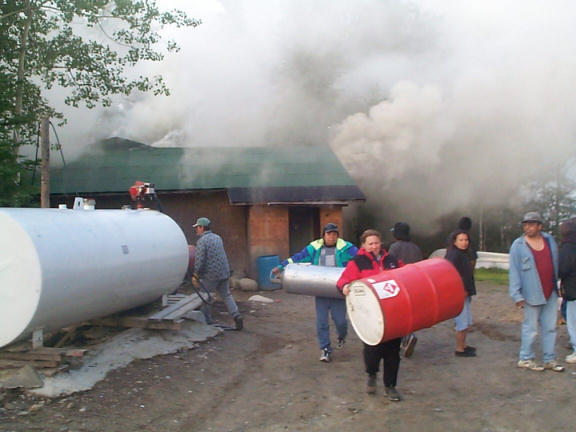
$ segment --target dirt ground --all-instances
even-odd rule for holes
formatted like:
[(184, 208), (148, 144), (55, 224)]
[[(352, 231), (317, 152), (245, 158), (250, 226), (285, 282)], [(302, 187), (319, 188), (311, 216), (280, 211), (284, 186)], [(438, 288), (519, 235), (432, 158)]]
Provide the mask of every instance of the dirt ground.
[[(398, 403), (391, 403), (384, 397), (380, 373), (376, 396), (364, 393), (365, 376), (361, 354), (362, 344), (352, 329), (344, 349), (336, 351), (331, 363), (320, 362), (315, 333), (314, 298), (266, 290), (260, 294), (274, 300), (271, 304), (247, 301), (253, 293), (233, 292), (245, 317), (245, 331), (227, 331), (191, 350), (139, 361), (111, 373), (90, 391), (48, 400), (15, 392), (0, 392), (0, 431), (179, 431), (377, 431), (564, 431), (572, 430), (576, 418), (574, 398), (576, 379), (576, 366), (567, 365), (565, 373), (527, 371), (516, 368), (521, 315), (507, 295), (506, 287), (480, 283), (472, 305), (476, 330), (469, 335), (468, 342), (479, 350), (477, 358), (458, 358), (454, 356), (455, 341), (453, 319), (417, 333), (419, 340), (413, 357), (402, 360), (398, 388), (404, 399)], [(560, 361), (568, 354), (566, 326), (560, 326), (557, 349)], [(229, 316), (221, 314), (222, 324), (230, 323)]]

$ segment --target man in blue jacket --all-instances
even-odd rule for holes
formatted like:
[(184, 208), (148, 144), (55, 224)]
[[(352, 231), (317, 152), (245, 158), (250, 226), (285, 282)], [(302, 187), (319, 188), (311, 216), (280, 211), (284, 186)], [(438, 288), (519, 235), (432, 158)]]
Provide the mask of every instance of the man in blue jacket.
[[(513, 242), (510, 251), (509, 284), (509, 292), (517, 307), (524, 309), (524, 320), (522, 324), (521, 345), (519, 356), (518, 367), (537, 371), (548, 370), (562, 372), (565, 368), (557, 363), (555, 349), (558, 293), (557, 284), (558, 262), (558, 250), (556, 242), (552, 236), (542, 231), (542, 217), (537, 212), (529, 212), (522, 219), (524, 234)], [(534, 360), (533, 346), (538, 333), (538, 326), (539, 322), (541, 327), (541, 338), (544, 366), (539, 366)]]
[[(300, 252), (281, 262), (279, 266), (273, 270), (274, 275), (282, 272), (285, 266), (291, 263), (310, 263), (314, 265), (337, 267), (345, 267), (350, 260), (357, 254), (358, 250), (354, 245), (340, 238), (337, 225), (329, 222), (323, 229), (322, 238), (312, 242)], [(329, 312), (336, 326), (338, 337), (338, 349), (342, 348), (347, 335), (348, 323), (346, 316), (346, 300), (342, 298), (315, 297), (317, 320), (317, 334), (321, 352), (320, 361), (329, 362), (333, 351), (331, 345), (329, 323)]]

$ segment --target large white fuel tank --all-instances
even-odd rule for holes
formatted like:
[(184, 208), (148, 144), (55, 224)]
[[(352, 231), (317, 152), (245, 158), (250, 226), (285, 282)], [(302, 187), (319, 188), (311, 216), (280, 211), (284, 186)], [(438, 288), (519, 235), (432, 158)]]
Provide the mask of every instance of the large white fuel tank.
[(180, 227), (167, 215), (152, 210), (88, 210), (0, 208), (0, 347), (25, 338), (41, 327), (46, 333), (72, 324), (104, 316), (148, 303), (178, 288), (184, 277), (189, 262), (189, 251), (186, 239)]

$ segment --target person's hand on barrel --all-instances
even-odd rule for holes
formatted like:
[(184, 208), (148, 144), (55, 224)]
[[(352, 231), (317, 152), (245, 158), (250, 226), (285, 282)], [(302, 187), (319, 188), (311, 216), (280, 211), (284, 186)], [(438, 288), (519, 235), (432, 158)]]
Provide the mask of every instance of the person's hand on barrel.
[(274, 269), (273, 267), (272, 273), (276, 276), (282, 271), (279, 267), (275, 267)]
[(344, 285), (344, 286), (342, 290), (342, 292), (344, 296), (348, 296), (350, 292), (350, 289), (349, 284), (348, 284)]

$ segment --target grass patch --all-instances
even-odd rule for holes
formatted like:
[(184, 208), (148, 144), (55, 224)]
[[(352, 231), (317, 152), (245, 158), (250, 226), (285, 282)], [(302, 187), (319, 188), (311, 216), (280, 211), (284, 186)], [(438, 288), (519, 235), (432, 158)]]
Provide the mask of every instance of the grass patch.
[(508, 270), (501, 269), (497, 268), (480, 268), (474, 270), (474, 277), (476, 281), (488, 282), (492, 282), (496, 284), (503, 285), (508, 285), (509, 281), (509, 277)]

